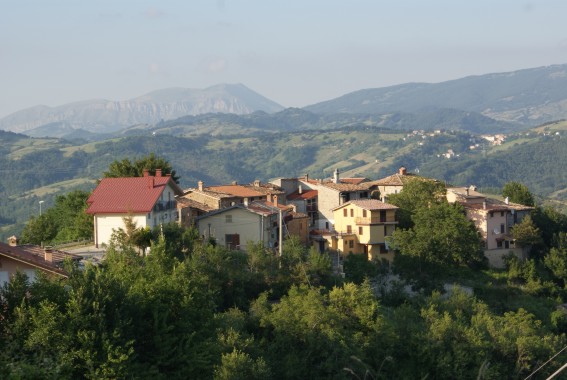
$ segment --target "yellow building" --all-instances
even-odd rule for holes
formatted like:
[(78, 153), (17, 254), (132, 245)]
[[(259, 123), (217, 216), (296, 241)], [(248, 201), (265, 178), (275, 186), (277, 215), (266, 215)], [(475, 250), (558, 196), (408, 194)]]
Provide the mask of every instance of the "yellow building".
[(389, 250), (386, 244), (386, 237), (392, 234), (398, 223), (396, 217), (396, 213), (397, 207), (374, 199), (362, 199), (360, 200), (353, 200), (333, 209), (334, 219), (334, 231), (328, 238), (330, 248), (341, 252), (346, 255), (350, 253), (357, 254), (366, 254), (369, 260), (377, 260), (386, 259), (392, 262), (393, 258), (393, 251)]

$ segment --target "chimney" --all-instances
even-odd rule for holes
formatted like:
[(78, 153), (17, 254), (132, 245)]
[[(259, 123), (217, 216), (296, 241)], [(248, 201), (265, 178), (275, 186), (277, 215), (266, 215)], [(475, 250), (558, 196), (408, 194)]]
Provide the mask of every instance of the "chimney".
[(400, 166), (399, 173), (401, 175), (405, 175), (407, 174), (407, 170), (403, 165), (401, 168)]
[(507, 206), (509, 203), (509, 197), (506, 197), (504, 201)]
[(147, 176), (148, 180), (148, 188), (152, 189), (154, 186), (154, 178), (156, 177), (151, 176)]
[(302, 185), (299, 185), (298, 189), (298, 193), (301, 194), (303, 193)]
[(278, 207), (278, 197), (279, 196), (275, 195), (273, 197), (273, 203), (275, 207)]
[(143, 175), (144, 177), (148, 177), (149, 175), (149, 170), (147, 169), (143, 169)]
[(465, 189), (466, 195), (467, 196), (469, 196), (469, 188), (467, 188)]
[(253, 184), (255, 188), (256, 187), (260, 187), (260, 180), (256, 179)]
[(8, 242), (9, 246), (10, 246), (14, 247), (18, 245), (18, 239), (15, 235), (12, 236), (8, 238)]
[(49, 262), (53, 262), (53, 252), (51, 247), (50, 246), (46, 246), (44, 249), (44, 257), (45, 261)]
[(304, 176), (306, 182), (307, 181), (309, 180), (309, 176), (307, 172)]
[(483, 209), (486, 209), (487, 205), (486, 200), (484, 200), (483, 203)]
[(339, 184), (339, 177), (340, 173), (338, 168), (336, 169), (335, 169), (333, 177), (333, 183), (337, 184), (338, 182)]
[(198, 181), (198, 190), (202, 192), (203, 191), (203, 187), (204, 185), (203, 181), (199, 180), (201, 181)]
[(238, 185), (237, 181), (232, 181), (231, 184), (234, 185)]
[(156, 169), (156, 172), (155, 177), (161, 177), (162, 175), (162, 169)]

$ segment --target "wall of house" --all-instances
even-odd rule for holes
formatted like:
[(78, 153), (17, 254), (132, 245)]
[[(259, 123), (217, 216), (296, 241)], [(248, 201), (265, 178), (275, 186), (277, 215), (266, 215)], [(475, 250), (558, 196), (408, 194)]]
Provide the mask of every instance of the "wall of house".
[[(207, 216), (199, 220), (198, 225), (199, 232), (202, 237), (207, 238), (211, 237), (215, 239), (217, 243), (222, 246), (227, 246), (226, 235), (238, 234), (240, 242), (240, 249), (246, 250), (246, 246), (249, 241), (256, 242), (263, 241), (266, 246), (273, 247), (278, 238), (277, 229), (274, 225), (277, 221), (277, 215), (262, 218), (262, 216), (246, 210), (237, 208), (233, 208), (224, 212)], [(262, 235), (262, 228), (265, 230)]]
[(36, 267), (26, 263), (21, 262), (5, 256), (0, 256), (0, 287), (4, 285), (5, 283), (10, 281), (11, 277), (19, 271), (26, 274), (29, 280), (32, 282), (35, 280), (36, 274)]
[[(109, 244), (113, 229), (115, 230), (120, 228), (125, 229), (123, 218), (129, 215), (121, 214), (98, 214), (94, 216), (95, 236), (95, 244), (97, 247), (103, 244)], [(137, 228), (143, 228), (148, 226), (153, 229), (154, 223), (154, 219), (156, 219), (156, 223), (159, 224), (157, 216), (154, 218), (154, 214), (152, 212), (149, 220), (147, 214), (135, 214), (131, 215), (134, 223), (136, 224)], [(171, 212), (176, 212), (176, 209)]]
[(309, 239), (309, 218), (294, 218), (287, 223), (287, 227), (288, 231), (291, 236), (297, 236), (302, 243), (307, 243)]
[(503, 269), (506, 267), (504, 259), (507, 255), (512, 254), (521, 260), (526, 260), (527, 256), (526, 252), (521, 248), (512, 248), (510, 249), (497, 249), (485, 250), (484, 253), (485, 257), (487, 257), (489, 264), (489, 266), (496, 268)]
[(402, 191), (403, 187), (404, 186), (388, 186), (382, 185), (384, 186), (378, 186), (378, 190), (380, 191), (380, 197), (383, 202), (387, 202), (388, 195), (395, 194), (396, 194)]

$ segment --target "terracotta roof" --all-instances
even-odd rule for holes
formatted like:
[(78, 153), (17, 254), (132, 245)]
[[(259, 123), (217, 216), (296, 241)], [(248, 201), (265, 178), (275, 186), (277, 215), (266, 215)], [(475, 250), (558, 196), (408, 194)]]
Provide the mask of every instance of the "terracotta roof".
[(364, 209), (372, 211), (373, 210), (379, 210), (398, 209), (398, 207), (387, 203), (385, 203), (375, 199), (362, 199), (358, 200), (352, 200), (332, 210), (336, 210), (341, 208), (352, 204)]
[(57, 250), (51, 250), (52, 260), (51, 262), (45, 260), (45, 250), (39, 246), (31, 245), (27, 245), (11, 246), (0, 241), (0, 256), (4, 256), (30, 265), (52, 273), (64, 276), (67, 276), (67, 272), (62, 269), (62, 265), (65, 258), (69, 258), (73, 260), (81, 260), (80, 256)]
[(296, 191), (292, 193), (287, 196), (287, 200), (293, 201), (294, 200), (303, 199), (305, 199), (303, 200), (316, 198), (318, 194), (317, 190), (303, 190), (301, 194), (297, 191)]
[(245, 197), (260, 197), (265, 195), (265, 194), (256, 190), (253, 190), (246, 186), (240, 185), (222, 185), (218, 186), (209, 186), (204, 189), (213, 192), (222, 193), (234, 196)]
[(403, 175), (397, 173), (387, 177), (369, 182), (375, 185), (386, 186), (402, 186), (410, 180), (415, 179), (428, 180), (415, 174), (410, 173)]
[(183, 197), (180, 197), (176, 198), (178, 205), (179, 206), (184, 207), (188, 207), (206, 212), (208, 212), (214, 209), (203, 203), (190, 199)]
[(507, 203), (493, 198), (486, 198), (485, 202), (474, 203), (460, 202), (465, 208), (474, 209), (484, 209), (488, 211), (522, 211), (533, 210), (534, 207), (527, 206), (511, 202)]
[(367, 188), (360, 185), (344, 183), (338, 183), (336, 184), (332, 182), (326, 182), (319, 185), (322, 186), (330, 188), (339, 191), (363, 191), (367, 190)]
[(99, 184), (95, 189), (87, 201), (89, 206), (86, 212), (90, 214), (109, 213), (126, 213), (130, 212), (139, 213), (145, 213), (150, 212), (168, 184), (172, 187), (175, 193), (180, 194), (181, 190), (169, 176), (161, 177), (148, 176), (146, 177), (132, 177), (110, 178), (103, 178)]
[(366, 178), (361, 177), (359, 178), (340, 178), (340, 182), (343, 183), (358, 184), (370, 181)]
[(286, 193), (280, 188), (280, 187), (270, 183), (260, 183), (258, 187), (254, 183), (247, 185), (242, 185), (245, 187), (251, 190), (259, 192), (265, 195), (270, 194), (277, 194), (277, 195)]
[(469, 187), (447, 187), (447, 191), (466, 198), (472, 198), (470, 199), (479, 198), (486, 198), (486, 195), (483, 194)]

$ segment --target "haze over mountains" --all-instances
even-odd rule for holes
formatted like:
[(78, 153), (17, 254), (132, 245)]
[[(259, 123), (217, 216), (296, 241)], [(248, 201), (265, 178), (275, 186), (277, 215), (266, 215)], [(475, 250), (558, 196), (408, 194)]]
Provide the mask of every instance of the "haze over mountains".
[[(335, 99), (308, 106), (303, 109), (313, 114), (328, 115), (323, 121), (330, 122), (329, 115), (344, 114), (382, 115), (391, 127), (399, 118), (398, 125), (410, 120), (409, 129), (419, 124), (432, 125), (436, 123), (442, 128), (450, 128), (481, 132), (507, 131), (511, 129), (534, 126), (550, 121), (567, 118), (567, 64), (563, 64), (504, 73), (480, 75), (433, 84), (427, 83), (411, 83), (382, 88), (360, 90)], [(219, 113), (246, 115), (260, 110), (271, 115), (285, 108), (241, 84), (221, 84), (203, 90), (179, 88), (158, 90), (130, 100), (122, 101), (96, 100), (76, 102), (56, 107), (36, 106), (12, 114), (0, 119), (0, 129), (40, 136), (62, 137), (72, 135), (79, 129), (93, 133), (106, 133), (119, 131), (138, 124), (153, 124), (186, 116)], [(281, 120), (286, 114), (279, 114), (276, 119)]]

